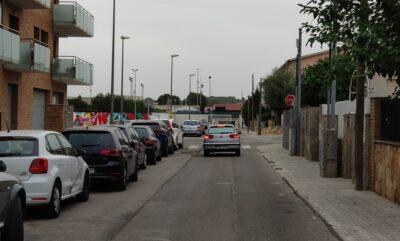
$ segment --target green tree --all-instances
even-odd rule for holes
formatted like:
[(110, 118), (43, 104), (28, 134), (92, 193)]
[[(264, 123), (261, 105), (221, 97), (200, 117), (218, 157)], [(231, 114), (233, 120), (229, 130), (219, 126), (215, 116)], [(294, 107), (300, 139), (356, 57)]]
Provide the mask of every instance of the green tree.
[[(169, 104), (170, 94), (164, 94), (160, 96), (157, 101), (159, 105), (165, 105)], [(180, 105), (181, 103), (180, 97), (174, 95), (172, 96), (173, 104), (176, 105)]]
[(264, 93), (264, 97), (266, 104), (271, 110), (275, 112), (275, 119), (277, 124), (280, 124), (280, 117), (283, 110), (288, 109), (288, 107), (285, 102), (285, 97), (290, 94), (294, 94), (295, 90), (294, 81), (293, 75), (289, 72), (281, 69), (274, 69), (272, 74), (266, 77), (263, 81)]
[[(92, 98), (91, 111), (104, 112), (110, 112), (111, 95), (109, 94), (103, 95), (105, 94), (100, 94)], [(131, 99), (128, 99), (124, 97), (124, 112), (127, 113), (127, 112), (134, 113), (134, 105), (135, 101)], [(142, 101), (137, 101), (136, 104), (136, 109), (138, 113), (142, 113), (147, 112), (147, 109)], [(119, 96), (115, 96), (114, 103), (115, 108), (115, 112), (119, 112), (120, 110), (121, 97)]]
[(68, 104), (74, 106), (74, 111), (79, 112), (84, 112), (90, 110), (90, 105), (88, 103), (84, 102), (81, 96), (79, 95), (78, 97), (70, 99), (68, 99)]
[[(329, 86), (330, 82), (331, 62), (328, 58), (320, 61), (315, 65), (307, 67), (304, 71), (302, 79), (302, 104), (305, 106), (318, 106), (327, 102), (327, 93)], [(335, 68), (333, 73), (336, 77), (337, 83), (337, 101), (347, 100), (348, 96), (351, 78), (353, 77), (353, 74), (356, 69), (356, 65), (352, 58), (347, 56), (340, 56), (335, 59)], [(353, 92), (355, 89), (353, 86)]]
[(192, 106), (196, 106), (198, 102), (196, 101), (199, 100), (200, 109), (203, 114), (204, 112), (205, 107), (207, 107), (207, 103), (208, 103), (207, 97), (202, 94), (198, 94), (193, 92), (191, 92), (186, 98), (183, 102), (187, 105), (190, 103)]

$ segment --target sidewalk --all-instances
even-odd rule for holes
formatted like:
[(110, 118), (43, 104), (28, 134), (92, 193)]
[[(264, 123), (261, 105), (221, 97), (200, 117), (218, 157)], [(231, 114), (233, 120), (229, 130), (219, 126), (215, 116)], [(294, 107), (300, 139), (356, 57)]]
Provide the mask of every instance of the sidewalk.
[(281, 147), (281, 144), (259, 146), (258, 148), (268, 163), (273, 166), (305, 202), (314, 209), (331, 228), (345, 241), (386, 241), (400, 240), (400, 206), (389, 201), (369, 191), (356, 192), (350, 180), (342, 179), (328, 179), (319, 177), (319, 167), (318, 163), (309, 161), (301, 157), (295, 157), (289, 156), (288, 152)]

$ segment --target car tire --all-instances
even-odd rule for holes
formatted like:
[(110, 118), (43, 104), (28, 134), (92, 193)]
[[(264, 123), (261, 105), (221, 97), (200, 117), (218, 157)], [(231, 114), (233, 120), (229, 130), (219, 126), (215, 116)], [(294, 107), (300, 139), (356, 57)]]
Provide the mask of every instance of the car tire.
[(160, 152), (159, 151), (158, 157), (157, 155), (156, 161), (161, 161), (162, 160), (162, 156)]
[(81, 202), (85, 202), (89, 200), (90, 190), (90, 177), (88, 172), (86, 172), (85, 175), (84, 179), (83, 188), (82, 192), (76, 196), (77, 201)]
[(162, 157), (168, 157), (169, 153), (169, 149), (168, 145), (164, 145), (162, 148), (162, 152), (161, 150), (162, 154)]
[(241, 150), (239, 149), (240, 150), (236, 150), (235, 153), (236, 156), (241, 156)]
[(140, 165), (140, 169), (146, 169), (147, 167), (147, 155), (145, 152), (144, 157), (143, 164)]
[(133, 174), (129, 177), (129, 181), (131, 182), (135, 182), (138, 181), (138, 169), (139, 171), (138, 159), (136, 162), (135, 170)]
[(157, 163), (156, 152), (157, 151), (153, 150), (152, 151), (148, 157), (149, 162), (147, 162), (151, 165), (156, 165)]
[(206, 157), (210, 157), (211, 155), (211, 154), (210, 150), (204, 150), (204, 156)]
[(121, 191), (125, 191), (127, 186), (127, 180), (128, 178), (127, 173), (127, 169), (125, 166), (122, 171), (123, 171), (123, 174), (120, 176), (118, 186), (118, 190)]
[(9, 211), (9, 212), (5, 220), (5, 224), (4, 229), (0, 236), (1, 240), (2, 241), (23, 241), (24, 239), (24, 229), (23, 224), (24, 214), (23, 210), (21, 197), (17, 197), (17, 198)]
[(47, 204), (46, 209), (46, 216), (51, 219), (55, 219), (56, 218), (60, 215), (61, 207), (61, 185), (57, 183), (55, 183), (53, 187), (50, 202)]

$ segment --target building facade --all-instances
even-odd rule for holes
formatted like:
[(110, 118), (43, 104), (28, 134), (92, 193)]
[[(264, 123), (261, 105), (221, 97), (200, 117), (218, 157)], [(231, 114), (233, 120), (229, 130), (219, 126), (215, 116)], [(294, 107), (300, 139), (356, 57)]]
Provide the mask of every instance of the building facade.
[(77, 2), (60, 2), (56, 0), (0, 0), (0, 17), (1, 23), (0, 34), (0, 130), (11, 129), (42, 129), (59, 130), (65, 128), (68, 108), (67, 103), (67, 85), (93, 85), (93, 65), (75, 56), (59, 56), (59, 39), (66, 37), (92, 37), (94, 33), (94, 17)]

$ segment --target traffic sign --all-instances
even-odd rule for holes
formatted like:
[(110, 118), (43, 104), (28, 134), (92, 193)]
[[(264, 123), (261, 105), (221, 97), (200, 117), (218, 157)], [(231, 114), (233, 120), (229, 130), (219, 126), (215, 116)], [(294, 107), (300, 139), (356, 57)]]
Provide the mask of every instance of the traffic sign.
[(293, 107), (296, 99), (297, 98), (293, 95), (287, 95), (285, 98), (285, 102), (287, 106), (292, 107)]

